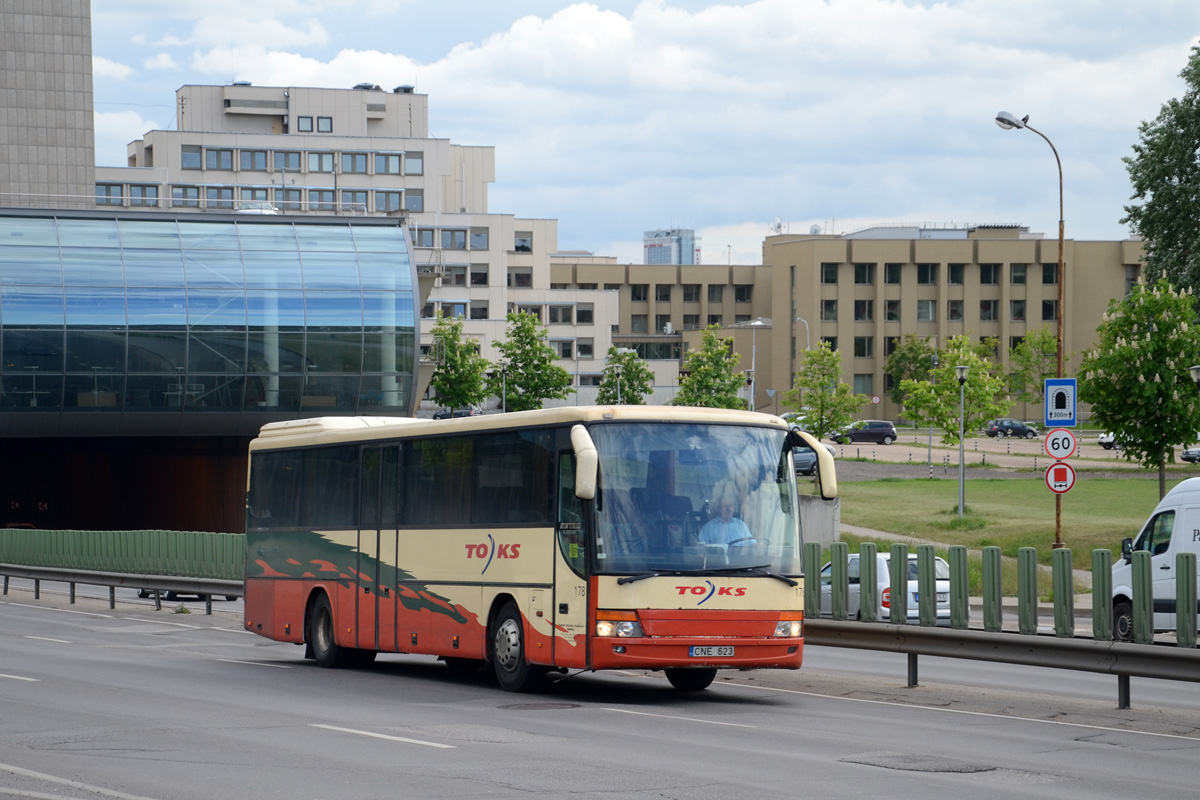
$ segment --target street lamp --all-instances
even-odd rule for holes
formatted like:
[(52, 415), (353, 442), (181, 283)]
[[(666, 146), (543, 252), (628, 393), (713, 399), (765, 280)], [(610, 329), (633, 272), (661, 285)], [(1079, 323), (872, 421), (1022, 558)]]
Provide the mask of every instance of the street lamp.
[[(1028, 124), (1029, 115), (1019, 119), (1009, 112), (1001, 111), (996, 115), (995, 120), (998, 126), (1005, 130), (1018, 129), (1028, 129), (1044, 139), (1053, 151), (1058, 169), (1059, 185), (1059, 203), (1060, 207), (1058, 237), (1057, 288), (1057, 326), (1056, 378), (1064, 378), (1064, 336), (1065, 290), (1064, 234), (1063, 191), (1063, 178), (1061, 162), (1057, 150), (1049, 138)], [(1056, 533), (1053, 548), (1058, 549), (1063, 547), (1061, 535), (1061, 512), (1062, 494), (1055, 492), (1056, 518)]]
[(757, 328), (767, 324), (760, 316), (751, 322), (745, 324), (752, 328), (752, 360), (750, 370), (748, 410), (755, 411), (755, 379), (754, 377), (756, 369), (756, 334)]
[[(932, 366), (930, 374), (931, 380), (931, 386), (936, 386), (936, 370), (939, 365), (938, 353), (935, 350), (932, 355)], [(928, 438), (927, 461), (928, 466), (932, 466), (932, 444), (933, 422), (931, 417)]]
[(963, 365), (957, 365), (955, 371), (960, 387), (960, 407), (959, 426), (960, 442), (959, 465), (959, 491), (958, 518), (962, 520), (964, 505), (964, 448), (965, 426), (965, 385), (970, 367)]
[(500, 369), (502, 380), (502, 413), (506, 413), (506, 399), (507, 395), (506, 388), (506, 371), (507, 373), (506, 365), (501, 365)]
[(807, 350), (811, 349), (810, 345), (809, 326), (806, 320), (800, 317), (796, 317), (797, 321), (804, 323), (805, 328), (806, 332), (806, 342), (805, 349)]

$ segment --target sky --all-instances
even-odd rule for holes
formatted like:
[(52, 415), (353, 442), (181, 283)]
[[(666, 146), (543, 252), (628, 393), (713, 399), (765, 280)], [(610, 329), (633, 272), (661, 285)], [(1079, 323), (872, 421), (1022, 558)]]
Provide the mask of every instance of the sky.
[(1123, 158), (1132, 155), (1140, 126), (1186, 88), (1179, 75), (1200, 35), (1200, 4), (1194, 0), (780, 0), (720, 4), (695, 0), (92, 0), (96, 153), (98, 165), (124, 165), (127, 144), (150, 130), (175, 127), (174, 91), (185, 84), (226, 84), (239, 79), (272, 86), (413, 85), (429, 98), (430, 134), (460, 144), (496, 147), (496, 182), (490, 187), (490, 212), (559, 220), (559, 246), (641, 264), (643, 231), (673, 227), (696, 229), (704, 263), (761, 264), (761, 243), (777, 224), (783, 233), (843, 233), (879, 223), (1020, 224), (1054, 239), (1059, 219), (1058, 173), (1052, 147), (1030, 130), (1001, 130), (993, 119), (1002, 110), (1024, 117), (1053, 143), (1062, 161), (1066, 237), (1081, 240), (1114, 240), (1130, 235), (1121, 221), (1132, 194)]

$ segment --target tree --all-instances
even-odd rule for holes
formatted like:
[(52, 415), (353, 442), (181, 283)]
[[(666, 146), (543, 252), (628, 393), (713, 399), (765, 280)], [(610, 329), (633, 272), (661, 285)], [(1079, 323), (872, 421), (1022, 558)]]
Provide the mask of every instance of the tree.
[(842, 360), (840, 352), (832, 350), (829, 342), (823, 340), (817, 349), (804, 351), (799, 370), (796, 375), (795, 386), (784, 394), (783, 404), (805, 413), (804, 427), (817, 438), (824, 438), (850, 424), (868, 399), (865, 395), (855, 395), (851, 387), (840, 380), (842, 369)]
[(1005, 415), (1011, 406), (1011, 402), (1005, 393), (1005, 380), (997, 374), (996, 363), (980, 352), (985, 349), (965, 334), (953, 338), (947, 343), (939, 359), (939, 367), (932, 372), (936, 382), (905, 380), (902, 388), (906, 395), (905, 414), (918, 425), (938, 427), (943, 431), (941, 442), (956, 445), (959, 441), (959, 423), (960, 389), (955, 367), (963, 364), (969, 368), (967, 380), (964, 385), (964, 432), (976, 431), (988, 420)]
[(1091, 404), (1092, 420), (1117, 435), (1124, 444), (1124, 458), (1158, 469), (1160, 499), (1166, 492), (1165, 464), (1174, 460), (1174, 446), (1193, 442), (1200, 427), (1200, 409), (1197, 405), (1197, 390), (1187, 370), (1200, 359), (1200, 333), (1191, 290), (1176, 291), (1167, 280), (1161, 279), (1151, 286), (1139, 282), (1124, 300), (1112, 300), (1099, 328), (1097, 346), (1083, 355), (1078, 399)]
[(905, 380), (927, 381), (935, 352), (928, 339), (911, 332), (904, 335), (888, 358), (884, 372), (891, 377), (893, 388), (891, 395), (895, 402), (903, 406), (906, 394), (900, 388)]
[(564, 399), (572, 393), (570, 373), (555, 363), (558, 355), (546, 341), (547, 331), (533, 314), (509, 313), (505, 341), (493, 341), (493, 345), (502, 352), (501, 368), (493, 370), (488, 381), (488, 392), (501, 397), (506, 410), (515, 411), (539, 409), (545, 399)]
[[(1044, 402), (1044, 391), (1045, 379), (1057, 375), (1057, 335), (1045, 324), (1039, 328), (1027, 332), (1020, 343), (1009, 351), (1010, 374), (1009, 379), (1009, 389), (1017, 398), (1027, 402), (1038, 403)], [(1064, 361), (1069, 359), (1064, 353)]]
[(489, 362), (479, 353), (478, 340), (463, 337), (463, 322), (461, 318), (446, 318), (440, 309), (431, 331), (439, 357), (439, 362), (430, 381), (440, 399), (452, 409), (478, 405), (488, 395), (482, 379), (489, 366)]
[(693, 350), (687, 355), (679, 381), (679, 390), (671, 405), (717, 408), (746, 409), (747, 401), (737, 395), (744, 382), (744, 374), (734, 372), (741, 356), (731, 352), (727, 341), (717, 336), (719, 326), (713, 325), (703, 331), (701, 347)]
[(1200, 46), (1193, 46), (1187, 65), (1180, 74), (1187, 86), (1182, 98), (1170, 100), (1161, 107), (1158, 117), (1153, 122), (1142, 122), (1139, 127), (1140, 143), (1133, 146), (1134, 156), (1124, 158), (1134, 192), (1132, 200), (1142, 202), (1126, 206), (1123, 222), (1144, 239), (1147, 280), (1152, 281), (1165, 277), (1176, 286), (1190, 288), (1194, 293), (1200, 285), (1200, 227), (1195, 223), (1200, 217), (1200, 162), (1195, 155), (1200, 149)]
[(653, 391), (653, 373), (641, 358), (634, 351), (620, 352), (616, 346), (611, 346), (607, 352), (605, 368), (603, 373), (597, 398), (597, 404), (612, 404), (645, 405), (644, 397)]

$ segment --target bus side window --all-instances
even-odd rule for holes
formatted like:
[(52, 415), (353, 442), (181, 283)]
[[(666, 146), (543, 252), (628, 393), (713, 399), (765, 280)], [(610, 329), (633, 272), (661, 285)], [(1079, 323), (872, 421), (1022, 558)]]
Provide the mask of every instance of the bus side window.
[(567, 450), (559, 453), (558, 498), (557, 521), (559, 548), (574, 571), (582, 575), (586, 570), (585, 532), (583, 526), (583, 502), (575, 494), (575, 455)]

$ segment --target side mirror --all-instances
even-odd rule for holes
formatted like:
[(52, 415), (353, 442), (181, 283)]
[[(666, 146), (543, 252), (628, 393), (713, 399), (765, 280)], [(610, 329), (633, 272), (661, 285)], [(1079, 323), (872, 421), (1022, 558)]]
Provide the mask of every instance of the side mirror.
[(1123, 559), (1127, 562), (1131, 562), (1132, 556), (1132, 546), (1133, 542), (1132, 538), (1127, 537), (1122, 540), (1121, 551)]
[(571, 428), (571, 441), (576, 457), (576, 466), (575, 495), (582, 500), (591, 500), (595, 498), (598, 469), (598, 455), (594, 443), (587, 430), (583, 425), (577, 424)]
[(793, 448), (802, 445), (806, 445), (811, 448), (816, 455), (816, 480), (820, 496), (826, 500), (831, 500), (837, 497), (837, 483), (833, 457), (827, 449), (813, 436), (807, 432), (793, 429), (789, 433), (788, 442)]

